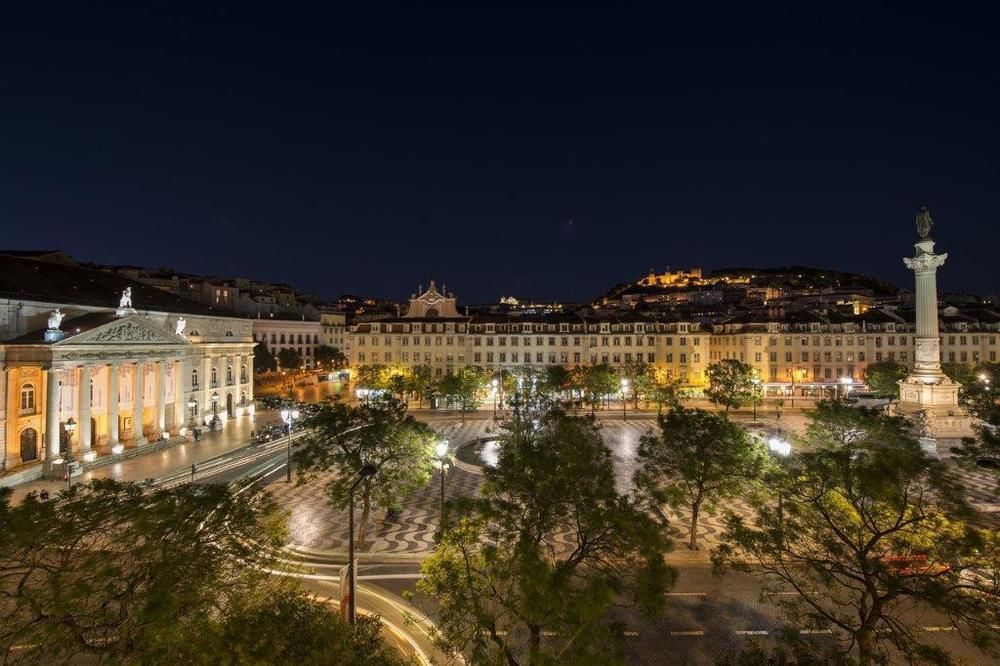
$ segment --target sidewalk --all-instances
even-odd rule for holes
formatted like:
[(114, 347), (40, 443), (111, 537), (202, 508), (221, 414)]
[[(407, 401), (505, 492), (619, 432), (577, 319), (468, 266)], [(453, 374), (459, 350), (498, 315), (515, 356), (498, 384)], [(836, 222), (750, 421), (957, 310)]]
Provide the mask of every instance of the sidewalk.
[[(238, 417), (226, 423), (224, 430), (213, 432), (204, 432), (199, 443), (191, 441), (160, 451), (152, 451), (148, 454), (91, 470), (73, 479), (74, 485), (87, 483), (92, 479), (111, 478), (121, 481), (142, 481), (149, 478), (159, 478), (188, 468), (192, 465), (248, 444), (251, 430), (276, 422), (279, 418), (272, 412), (260, 411), (255, 425), (250, 416)], [(42, 479), (13, 487), (12, 504), (17, 505), (28, 493), (48, 490), (53, 496), (67, 487), (66, 480)]]

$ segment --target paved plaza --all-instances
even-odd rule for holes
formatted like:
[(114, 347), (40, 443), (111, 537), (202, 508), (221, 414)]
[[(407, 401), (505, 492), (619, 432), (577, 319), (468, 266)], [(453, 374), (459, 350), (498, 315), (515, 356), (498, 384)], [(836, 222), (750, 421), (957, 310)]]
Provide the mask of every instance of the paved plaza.
[[(347, 516), (345, 511), (334, 510), (327, 502), (324, 487), (330, 477), (322, 475), (304, 484), (276, 481), (268, 487), (288, 513), (289, 544), (292, 548), (336, 554), (344, 552), (347, 546)], [(427, 484), (404, 498), (400, 515), (387, 519), (384, 509), (374, 509), (371, 514), (365, 547), (361, 552), (371, 555), (425, 555), (433, 550), (435, 533), (440, 519), (440, 478), (436, 470)], [(617, 482), (622, 490), (630, 487), (640, 436), (657, 428), (655, 415), (631, 415), (628, 421), (607, 417), (601, 420), (602, 435), (613, 454)], [(480, 414), (468, 418), (463, 425), (457, 417), (421, 416), (455, 449), (475, 440), (492, 436), (496, 431), (496, 422)], [(729, 510), (750, 519), (753, 510), (741, 499), (724, 502), (715, 515), (702, 514), (699, 521), (698, 536), (702, 559), (717, 544), (724, 527), (723, 514)], [(954, 467), (969, 492), (969, 500), (980, 509), (997, 511), (996, 481), (988, 472), (964, 470)], [(478, 491), (483, 477), (463, 466), (450, 468), (446, 478), (446, 498), (473, 497)], [(675, 511), (664, 508), (675, 543), (674, 558), (690, 559), (693, 555), (686, 548), (690, 511), (685, 508)], [(781, 429), (791, 436), (803, 432), (806, 420), (801, 417), (776, 419), (772, 417), (758, 420), (765, 428)]]

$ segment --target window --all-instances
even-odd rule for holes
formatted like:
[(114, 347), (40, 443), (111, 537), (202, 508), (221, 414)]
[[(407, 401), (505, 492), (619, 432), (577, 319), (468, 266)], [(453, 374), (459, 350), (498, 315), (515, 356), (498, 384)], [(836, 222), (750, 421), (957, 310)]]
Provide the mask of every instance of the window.
[(20, 411), (23, 413), (30, 413), (35, 411), (35, 388), (33, 384), (26, 384), (22, 386), (20, 394)]
[(217, 385), (218, 380), (217, 377), (217, 370), (214, 366), (211, 370), (211, 383), (212, 387), (218, 386)]
[(199, 380), (198, 373), (197, 369), (193, 369), (191, 376), (191, 387), (197, 389), (199, 385)]

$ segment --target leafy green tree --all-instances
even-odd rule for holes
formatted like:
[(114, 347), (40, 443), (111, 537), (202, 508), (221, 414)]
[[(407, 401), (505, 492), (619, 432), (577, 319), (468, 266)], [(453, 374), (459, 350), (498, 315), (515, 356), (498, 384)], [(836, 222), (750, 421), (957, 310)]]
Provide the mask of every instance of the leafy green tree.
[(640, 396), (644, 397), (648, 402), (648, 395), (652, 386), (656, 380), (656, 368), (652, 365), (641, 360), (626, 364), (625, 373), (630, 382), (632, 388), (633, 408), (638, 411)]
[(277, 360), (281, 368), (294, 371), (299, 370), (302, 366), (302, 356), (296, 349), (290, 348), (281, 348), (277, 354)]
[(354, 382), (356, 387), (371, 390), (384, 390), (388, 388), (387, 382), (388, 376), (388, 368), (381, 364), (370, 364), (360, 366), (354, 370)]
[(591, 415), (595, 413), (596, 406), (608, 395), (614, 394), (620, 390), (618, 375), (611, 367), (606, 364), (593, 365), (586, 368), (583, 385), (586, 402), (591, 405)]
[(388, 396), (380, 396), (355, 407), (339, 404), (324, 407), (311, 420), (312, 429), (295, 455), (299, 484), (311, 479), (320, 473), (333, 472), (333, 478), (325, 487), (330, 504), (338, 509), (346, 509), (349, 503), (349, 490), (364, 465), (374, 465), (378, 470), (375, 475), (366, 477), (355, 493), (362, 510), (357, 539), (359, 546), (363, 546), (368, 521), (372, 507), (398, 508), (402, 497), (424, 485), (430, 477), (434, 463), (434, 448), (437, 436), (429, 427), (407, 415), (406, 405)]
[(974, 644), (996, 654), (998, 597), (990, 595), (992, 588), (963, 573), (969, 565), (997, 561), (996, 535), (983, 534), (964, 521), (971, 515), (941, 463), (925, 456), (906, 421), (870, 410), (856, 410), (834, 402), (813, 414), (805, 448), (790, 459), (780, 482), (773, 484), (780, 492), (779, 511), (774, 508), (773, 496), (758, 502), (756, 518), (751, 523), (736, 515), (729, 517), (722, 545), (713, 555), (717, 567), (752, 571), (763, 579), (763, 599), (782, 608), (790, 627), (782, 636), (794, 642), (800, 628), (831, 630), (840, 654), (816, 656), (819, 661), (857, 660), (862, 664), (898, 662), (941, 663), (948, 661), (942, 649), (926, 642), (913, 606), (929, 607), (945, 613), (958, 630)]
[(447, 652), (464, 655), (468, 663), (489, 664), (623, 663), (622, 633), (608, 621), (607, 610), (618, 601), (634, 604), (651, 617), (660, 613), (675, 574), (662, 560), (666, 543), (657, 524), (628, 496), (617, 492), (611, 457), (592, 418), (571, 417), (561, 411), (551, 411), (534, 418), (509, 418), (501, 428), (499, 464), (485, 472), (487, 480), (478, 499), (460, 502), (451, 510), (462, 518), (449, 530), (438, 535), (438, 548), (423, 564), (418, 590), (431, 595), (439, 604), (437, 641)]
[(285, 535), (280, 512), (268, 494), (257, 491), (235, 492), (226, 485), (183, 485), (166, 489), (97, 479), (44, 502), (31, 493), (15, 508), (9, 504), (10, 491), (0, 493), (0, 646), (7, 663), (83, 663), (107, 661), (126, 664), (172, 663), (227, 664), (285, 663), (298, 660), (322, 664), (400, 663), (382, 642), (376, 625), (367, 620), (359, 631), (343, 623), (325, 607), (308, 599), (291, 580), (268, 575)]
[(313, 355), (314, 360), (317, 366), (324, 366), (332, 368), (338, 367), (337, 363), (343, 356), (339, 349), (328, 345), (320, 345), (315, 348)]
[(277, 369), (277, 362), (267, 345), (266, 341), (262, 340), (254, 346), (254, 371), (260, 373), (273, 371)]
[(390, 370), (386, 381), (386, 388), (397, 397), (401, 401), (405, 401), (405, 394), (411, 386), (410, 375), (407, 369), (402, 367), (398, 367)]
[(442, 394), (448, 396), (459, 404), (463, 424), (466, 410), (475, 410), (479, 405), (485, 396), (489, 385), (490, 377), (488, 372), (479, 366), (467, 366), (455, 372), (446, 375), (438, 382), (438, 391)]
[(542, 379), (542, 390), (553, 395), (558, 394), (566, 390), (570, 382), (570, 371), (561, 365), (549, 365), (544, 368)]
[(964, 438), (960, 446), (952, 448), (952, 452), (958, 457), (959, 461), (969, 467), (976, 468), (983, 464), (990, 465), (1000, 481), (1000, 399), (997, 383), (1000, 379), (1000, 364), (993, 363), (974, 364), (944, 364), (943, 369), (948, 377), (959, 384), (959, 402), (966, 411), (978, 419), (974, 426), (976, 437)]
[(752, 366), (736, 359), (725, 359), (709, 365), (706, 370), (708, 385), (705, 394), (712, 402), (724, 406), (726, 416), (731, 408), (738, 409), (753, 400), (756, 392), (754, 381), (756, 376)]
[(899, 381), (905, 379), (908, 374), (908, 368), (904, 365), (895, 361), (881, 361), (869, 365), (866, 370), (866, 382), (871, 390), (879, 396), (889, 398), (890, 402), (899, 397)]
[(659, 505), (666, 504), (676, 509), (682, 506), (690, 509), (689, 548), (696, 551), (698, 521), (702, 511), (712, 512), (719, 501), (739, 494), (762, 475), (767, 465), (768, 455), (760, 443), (748, 436), (744, 428), (722, 416), (703, 410), (676, 406), (659, 418), (660, 432), (641, 437), (637, 458), (637, 471), (634, 476), (636, 486)]
[(673, 405), (677, 403), (680, 397), (680, 384), (679, 380), (666, 377), (665, 373), (657, 372), (653, 380), (648, 382), (643, 390), (647, 400), (654, 402), (657, 406), (658, 410), (658, 416), (662, 415), (662, 409), (665, 404)]
[(418, 399), (418, 406), (422, 408), (422, 404), (424, 399), (433, 386), (433, 379), (431, 366), (426, 365), (418, 365), (413, 367), (409, 378), (410, 384), (410, 390), (415, 393)]

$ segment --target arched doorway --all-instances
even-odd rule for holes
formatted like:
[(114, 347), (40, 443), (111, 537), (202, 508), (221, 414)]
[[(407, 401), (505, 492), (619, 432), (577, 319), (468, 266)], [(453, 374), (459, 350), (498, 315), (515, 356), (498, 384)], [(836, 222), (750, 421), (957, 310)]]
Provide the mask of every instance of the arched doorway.
[(226, 405), (227, 413), (229, 418), (233, 418), (235, 415), (233, 403), (233, 393), (227, 393), (226, 401)]
[(37, 435), (37, 431), (32, 428), (27, 428), (20, 434), (20, 455), (22, 463), (36, 460), (38, 458)]

